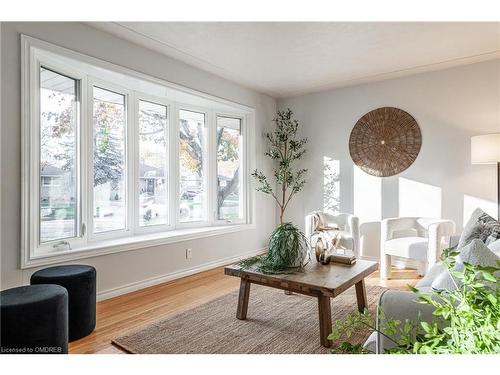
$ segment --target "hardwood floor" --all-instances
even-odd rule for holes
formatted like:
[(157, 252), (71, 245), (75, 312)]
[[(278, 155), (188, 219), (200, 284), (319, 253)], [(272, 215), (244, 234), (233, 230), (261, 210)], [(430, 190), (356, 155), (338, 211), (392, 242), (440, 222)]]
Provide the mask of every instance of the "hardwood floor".
[[(240, 279), (224, 275), (223, 267), (215, 269), (127, 294), (97, 303), (97, 325), (95, 331), (90, 335), (69, 344), (69, 353), (125, 353), (111, 344), (111, 340), (116, 337), (148, 325), (156, 321), (161, 320), (185, 311), (238, 289)], [(401, 270), (395, 269), (391, 280), (381, 283), (377, 271), (365, 280), (366, 285), (379, 285), (393, 289), (406, 290), (408, 284), (415, 285), (419, 278), (415, 270)]]

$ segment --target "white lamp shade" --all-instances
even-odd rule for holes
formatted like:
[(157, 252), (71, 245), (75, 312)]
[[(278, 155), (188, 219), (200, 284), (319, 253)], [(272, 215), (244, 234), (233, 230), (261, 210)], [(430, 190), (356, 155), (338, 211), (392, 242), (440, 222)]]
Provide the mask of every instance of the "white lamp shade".
[(500, 162), (500, 133), (496, 134), (491, 134), (471, 137), (471, 164), (495, 164)]

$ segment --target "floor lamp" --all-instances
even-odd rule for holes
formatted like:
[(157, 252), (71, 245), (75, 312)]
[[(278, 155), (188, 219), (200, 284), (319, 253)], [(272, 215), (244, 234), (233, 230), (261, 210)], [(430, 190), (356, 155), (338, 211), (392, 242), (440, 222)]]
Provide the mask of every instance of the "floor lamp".
[(497, 164), (497, 204), (498, 214), (497, 218), (500, 222), (500, 133), (490, 134), (471, 137), (471, 164)]

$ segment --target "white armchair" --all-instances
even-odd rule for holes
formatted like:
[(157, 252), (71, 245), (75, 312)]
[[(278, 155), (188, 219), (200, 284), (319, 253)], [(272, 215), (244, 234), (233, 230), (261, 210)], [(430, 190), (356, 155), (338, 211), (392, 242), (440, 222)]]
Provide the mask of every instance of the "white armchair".
[(314, 211), (306, 216), (305, 221), (305, 232), (306, 238), (310, 241), (313, 233), (315, 232), (318, 227), (334, 226), (340, 228), (340, 245), (353, 251), (356, 256), (360, 256), (360, 242), (359, 219), (355, 215), (341, 213), (341, 214), (334, 215), (318, 211)]
[(392, 218), (382, 220), (381, 227), (380, 265), (381, 277), (387, 279), (391, 277), (391, 260), (392, 256), (396, 256), (415, 260), (419, 262), (418, 272), (421, 277), (435, 264), (439, 257), (442, 249), (443, 237), (448, 241), (455, 231), (455, 223), (450, 220), (444, 220), (427, 218), (411, 217), (405, 217), (401, 218)]

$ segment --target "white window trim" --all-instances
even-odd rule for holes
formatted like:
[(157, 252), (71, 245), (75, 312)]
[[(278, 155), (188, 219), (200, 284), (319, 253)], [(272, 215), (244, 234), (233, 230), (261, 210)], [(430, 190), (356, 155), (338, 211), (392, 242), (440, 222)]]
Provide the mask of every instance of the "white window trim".
[(139, 191), (138, 187), (139, 167), (139, 139), (137, 136), (134, 143), (135, 149), (135, 159), (134, 172), (135, 176), (132, 188), (134, 189), (134, 204), (138, 214), (134, 214), (134, 225), (136, 234), (143, 234), (161, 231), (166, 231), (174, 229), (175, 215), (175, 205), (170, 203), (170, 198), (173, 187), (174, 180), (172, 171), (174, 170), (175, 154), (171, 142), (173, 135), (173, 122), (172, 118), (174, 110), (174, 103), (165, 99), (140, 92), (135, 92), (134, 103), (135, 108), (134, 113), (137, 117), (134, 124), (135, 126), (133, 132), (137, 134), (139, 125), (139, 114), (138, 110), (140, 101), (144, 101), (164, 106), (167, 108), (167, 130), (166, 134), (167, 140), (167, 175), (166, 177), (168, 182), (167, 203), (168, 208), (167, 217), (167, 223), (149, 226), (140, 226), (139, 215)]
[[(169, 222), (164, 231), (151, 233), (148, 227), (141, 227), (136, 223), (137, 171), (134, 164), (137, 160), (137, 141), (127, 142), (127, 204), (128, 210), (126, 230), (131, 235), (118, 238), (106, 235), (93, 235), (92, 211), (93, 197), (91, 189), (80, 189), (80, 201), (79, 224), (85, 223), (87, 235), (85, 242), (80, 236), (72, 241), (79, 246), (72, 250), (55, 250), (34, 254), (38, 244), (39, 197), (38, 162), (38, 130), (33, 131), (33, 124), (38, 124), (37, 92), (38, 88), (37, 74), (40, 64), (80, 81), (81, 108), (79, 121), (83, 125), (92, 118), (92, 108), (88, 108), (86, 98), (92, 95), (91, 84), (126, 94), (127, 106), (135, 108), (140, 98), (167, 105), (169, 126), (169, 158), (168, 165), (170, 197), (178, 197), (178, 174), (179, 164), (175, 154), (178, 143), (171, 140), (178, 139), (178, 111), (173, 109), (180, 105), (165, 98), (160, 98), (135, 90), (125, 89), (94, 77), (66, 63), (69, 59), (165, 87), (166, 92), (175, 92), (215, 103), (213, 107), (180, 106), (188, 110), (203, 111), (207, 117), (209, 154), (216, 145), (210, 128), (216, 127), (215, 117), (219, 114), (229, 115), (223, 110), (217, 109), (218, 105), (234, 108), (234, 116), (242, 119), (242, 126), (245, 131), (244, 160), (247, 174), (252, 170), (255, 155), (249, 151), (254, 149), (254, 126), (255, 112), (253, 108), (190, 89), (76, 52), (21, 34), (22, 94), (22, 210), (21, 269), (154, 246), (252, 229), (256, 227), (253, 218), (255, 198), (247, 175), (244, 190), (248, 194), (245, 201), (245, 221), (228, 225), (216, 219), (213, 204), (214, 186), (208, 177), (206, 184), (208, 197), (207, 226), (178, 225), (173, 227), (178, 218), (178, 198), (175, 205), (169, 204)], [(92, 161), (89, 151), (92, 144), (93, 130), (81, 125), (78, 138), (79, 157), (77, 161), (79, 188), (90, 185)], [(215, 172), (216, 158), (212, 155), (207, 161), (209, 173)], [(127, 110), (128, 124), (136, 124), (135, 111)], [(127, 127), (127, 137), (131, 137), (135, 125)]]
[(21, 269), (24, 269), (70, 261), (123, 252), (137, 250), (187, 241), (256, 229), (256, 224), (241, 224), (243, 225), (222, 226), (204, 227), (177, 229), (165, 232), (153, 233), (138, 235), (131, 237), (124, 237), (102, 241), (97, 244), (89, 244), (88, 246), (72, 250), (67, 250), (48, 253), (41, 255), (33, 255), (22, 264)]
[[(248, 219), (249, 208), (247, 204), (247, 198), (249, 189), (242, 189), (243, 198), (242, 201), (244, 205), (242, 218), (237, 220), (229, 221), (218, 218), (218, 214), (215, 207), (213, 215), (216, 225), (225, 225), (244, 224)], [(216, 111), (214, 114), (214, 121), (215, 131), (217, 127), (217, 117), (223, 117), (239, 119), (241, 128), (239, 129), (244, 140), (249, 138), (248, 134), (248, 129), (245, 116), (241, 116), (241, 114), (228, 112)], [(247, 162), (248, 158), (248, 142), (243, 141), (241, 155), (242, 160), (241, 163), (244, 171), (250, 172)], [(214, 166), (214, 174), (217, 174), (217, 146), (214, 138), (214, 148), (213, 155), (215, 155)], [(241, 172), (241, 179), (240, 186), (248, 186), (248, 176)], [(217, 179), (216, 177), (214, 187), (216, 194), (218, 188), (217, 183)]]
[[(90, 146), (86, 149), (89, 155), (87, 159), (88, 192), (87, 190), (87, 216), (86, 220), (88, 240), (89, 243), (132, 235), (133, 231), (133, 223), (130, 222), (130, 218), (134, 216), (134, 204), (133, 179), (135, 175), (133, 166), (134, 146), (130, 139), (134, 138), (132, 132), (134, 131), (132, 113), (129, 109), (133, 107), (133, 92), (123, 87), (90, 76), (86, 84), (88, 85), (87, 92), (88, 94), (87, 103), (93, 103), (93, 87), (97, 87), (124, 96), (125, 113), (125, 125), (126, 129), (124, 142), (125, 160), (124, 182), (126, 215), (124, 228), (105, 232), (94, 232), (94, 190), (92, 182), (94, 177), (93, 172), (93, 165), (94, 151), (92, 147), (93, 143), (94, 131), (93, 126), (88, 128), (88, 136), (87, 141)], [(93, 119), (93, 106), (88, 106), (88, 119)]]
[[(39, 140), (40, 128), (39, 124), (40, 98), (38, 89), (39, 85), (39, 72), (41, 66), (80, 81), (82, 98), (86, 92), (85, 84), (86, 78), (80, 71), (74, 70), (49, 59), (40, 59), (35, 52), (30, 57), (29, 80), (30, 84), (29, 91), (23, 98), (27, 99), (30, 110), (28, 114), (24, 113), (23, 106), (23, 122), (26, 118), (28, 123), (22, 126), (22, 152), (29, 160), (23, 160), (22, 167), (22, 187), (23, 201), (30, 214), (25, 214), (25, 207), (21, 208), (24, 215), (30, 215), (22, 222), (27, 228), (22, 230), (28, 232), (29, 250), (28, 257), (33, 257), (36, 248), (48, 252), (60, 243), (70, 240), (76, 245), (81, 246), (83, 242), (79, 236), (81, 230), (79, 226), (75, 237), (54, 240), (39, 244), (40, 238), (39, 226), (40, 214), (38, 199), (40, 193), (39, 168), (40, 149)], [(84, 173), (79, 173), (82, 167), (81, 159), (85, 158), (85, 151), (82, 143), (84, 139), (80, 131), (80, 125), (77, 132), (76, 179), (76, 184), (80, 199), (83, 199), (80, 190), (81, 180)], [(78, 203), (77, 224), (82, 222), (85, 210), (80, 200)], [(78, 119), (79, 123), (83, 123), (85, 106), (82, 102)]]
[(176, 200), (176, 213), (175, 217), (176, 223), (176, 228), (191, 228), (203, 226), (208, 226), (212, 225), (213, 221), (211, 217), (211, 200), (212, 190), (210, 184), (210, 180), (209, 176), (211, 172), (210, 161), (212, 125), (211, 116), (211, 111), (204, 108), (180, 103), (177, 103), (175, 107), (174, 125), (175, 133), (175, 142), (176, 154), (180, 153), (180, 123), (179, 112), (183, 110), (203, 114), (205, 118), (205, 134), (207, 147), (203, 152), (203, 180), (205, 192), (205, 220), (181, 222), (179, 213), (180, 209), (180, 163), (178, 162), (175, 168), (175, 172), (176, 190), (175, 194)]

